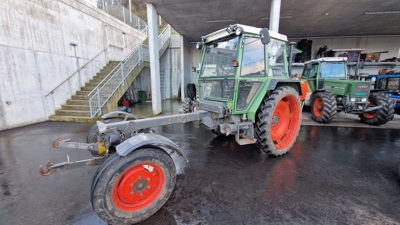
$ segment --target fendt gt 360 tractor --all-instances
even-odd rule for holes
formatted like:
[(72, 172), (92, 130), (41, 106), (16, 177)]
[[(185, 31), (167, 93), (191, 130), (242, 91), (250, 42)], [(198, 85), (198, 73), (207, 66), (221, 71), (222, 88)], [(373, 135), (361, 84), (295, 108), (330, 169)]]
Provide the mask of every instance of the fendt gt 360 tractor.
[(352, 80), (349, 79), (347, 71), (347, 57), (325, 57), (305, 62), (303, 73), (301, 79), (303, 92), (307, 92), (305, 103), (306, 106), (311, 106), (312, 119), (317, 122), (322, 123), (329, 123), (335, 116), (339, 112), (343, 111), (346, 113), (358, 114), (362, 122), (371, 125), (379, 125), (384, 124), (393, 119), (394, 113), (393, 102), (384, 94), (383, 90), (373, 90), (371, 86), (373, 82), (364, 80), (369, 76), (358, 75)]
[[(98, 121), (89, 134), (87, 143), (78, 143), (59, 140), (54, 143), (54, 147), (79, 148), (89, 150), (95, 157), (91, 159), (57, 164), (48, 163), (38, 169), (42, 175), (52, 174), (57, 169), (89, 162), (105, 161), (94, 176), (91, 189), (91, 202), (96, 213), (105, 221), (114, 224), (136, 223), (149, 217), (162, 207), (171, 194), (176, 182), (176, 168), (171, 154), (176, 153), (182, 157), (184, 152), (170, 140), (157, 134), (145, 132), (149, 128), (157, 126), (197, 121), (207, 129), (221, 135), (235, 135), (237, 143), (241, 145), (257, 143), (260, 148), (271, 155), (277, 156), (287, 153), (293, 145), (299, 132), (301, 120), (300, 83), (296, 80), (288, 79), (293, 46), (289, 47), (286, 36), (265, 29), (236, 24), (202, 37), (202, 42), (197, 43), (203, 54), (198, 72), (196, 110), (194, 112), (146, 119), (139, 119), (126, 112), (111, 113), (103, 116), (104, 121)], [(126, 115), (124, 119), (114, 117), (119, 113)]]

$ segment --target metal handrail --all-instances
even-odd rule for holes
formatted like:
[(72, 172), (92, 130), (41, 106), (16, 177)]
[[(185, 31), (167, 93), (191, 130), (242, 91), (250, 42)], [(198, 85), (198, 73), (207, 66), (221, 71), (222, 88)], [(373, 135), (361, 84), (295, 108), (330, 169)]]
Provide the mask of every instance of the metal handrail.
[[(145, 55), (144, 53), (148, 49), (141, 43), (134, 48), (132, 52), (107, 75), (89, 94), (89, 101), (90, 115), (93, 119), (94, 115), (101, 114), (101, 109), (118, 89), (120, 86), (124, 85), (126, 79), (129, 75), (135, 68), (143, 63)], [(159, 45), (159, 51), (166, 42), (170, 38), (171, 28), (169, 24), (161, 33), (158, 37)]]
[[(51, 94), (62, 85), (69, 80), (76, 74), (81, 70), (84, 68), (95, 59), (104, 52), (111, 47), (120, 48), (122, 47), (120, 47), (110, 44), (108, 46), (96, 55), (82, 66), (69, 76), (67, 78), (54, 88), (48, 93), (44, 96), (46, 97)], [(137, 40), (138, 39), (134, 39), (131, 41), (123, 47), (122, 49), (127, 49), (129, 45), (133, 42)], [(147, 29), (147, 26), (144, 28)], [(135, 49), (137, 45), (136, 45), (134, 49)], [(110, 74), (112, 72), (111, 70)], [(130, 54), (132, 54), (131, 52)]]
[(120, 67), (123, 62), (130, 58), (137, 49), (140, 44), (139, 42), (133, 49), (131, 53), (129, 53), (129, 54), (124, 60), (117, 64), (117, 66), (110, 71), (109, 74), (105, 75), (107, 76), (105, 77), (100, 81), (98, 85), (96, 85), (92, 91), (86, 96), (88, 96), (92, 95), (92, 94), (95, 90), (96, 89), (102, 85), (100, 84), (102, 84), (114, 73), (116, 69)]
[(44, 96), (46, 97), (51, 94), (62, 85), (66, 82), (73, 76), (77, 73), (82, 69), (96, 58), (102, 53), (106, 51), (109, 47), (114, 47), (110, 45), (104, 49), (95, 56), (82, 66), (74, 72), (58, 85), (54, 88), (48, 93)]

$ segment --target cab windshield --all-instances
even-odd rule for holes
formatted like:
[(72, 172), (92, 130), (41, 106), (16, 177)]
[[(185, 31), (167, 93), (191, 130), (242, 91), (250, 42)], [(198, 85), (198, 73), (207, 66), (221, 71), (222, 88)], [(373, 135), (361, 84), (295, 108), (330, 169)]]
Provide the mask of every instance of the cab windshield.
[(224, 101), (228, 101), (233, 100), (233, 96), (235, 83), (235, 79), (236, 67), (233, 67), (232, 62), (233, 60), (237, 60), (239, 37), (234, 37), (217, 43), (215, 42), (208, 45), (204, 47), (205, 51), (200, 76), (199, 82), (200, 90), (200, 99), (218, 99)]
[(203, 64), (201, 70), (201, 77), (220, 77), (235, 76), (235, 67), (232, 66), (232, 61), (237, 59), (237, 53), (239, 37), (234, 38), (226, 41), (211, 44), (205, 47), (205, 54)]
[(346, 66), (345, 62), (321, 62), (320, 69), (320, 77), (323, 78), (341, 78), (345, 79), (346, 77)]

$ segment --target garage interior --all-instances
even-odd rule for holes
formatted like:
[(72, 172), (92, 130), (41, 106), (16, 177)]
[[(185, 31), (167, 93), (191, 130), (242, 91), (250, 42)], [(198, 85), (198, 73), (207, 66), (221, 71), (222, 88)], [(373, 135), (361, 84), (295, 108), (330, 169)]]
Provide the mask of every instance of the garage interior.
[[(400, 202), (400, 116), (396, 114), (392, 121), (380, 126), (371, 126), (361, 123), (355, 115), (340, 115), (330, 124), (319, 124), (311, 120), (310, 112), (306, 110), (302, 112), (301, 128), (296, 141), (290, 152), (280, 157), (269, 156), (253, 145), (239, 146), (233, 137), (220, 137), (194, 122), (170, 125), (154, 128), (154, 132), (170, 139), (181, 148), (188, 162), (173, 154), (177, 172), (177, 182), (171, 196), (164, 206), (149, 218), (137, 224), (163, 224), (167, 225), (188, 224), (204, 225), (223, 224), (400, 224), (400, 216), (396, 207)], [(399, 21), (400, 7), (398, 0), (378, 2), (372, 0), (328, 1), (304, 0), (236, 1), (148, 0), (145, 5), (157, 14), (146, 13), (148, 18), (153, 17), (153, 25), (148, 21), (150, 35), (157, 39), (157, 32), (152, 34), (150, 30), (156, 28), (159, 14), (177, 33), (158, 57), (158, 50), (150, 51), (150, 61), (130, 85), (131, 93), (138, 93), (137, 89), (148, 91), (143, 104), (134, 104), (131, 108), (134, 115), (143, 118), (180, 113), (181, 102), (176, 101), (178, 89), (185, 90), (187, 84), (196, 82), (196, 78), (189, 68), (198, 66), (202, 54), (194, 47), (202, 36), (236, 23), (275, 29), (288, 37), (289, 41), (312, 44), (311, 51), (293, 64), (293, 74), (302, 73), (304, 61), (315, 58), (319, 49), (327, 45), (327, 50), (355, 48), (365, 48), (365, 66), (362, 72), (376, 74), (381, 70), (399, 72), (400, 65), (400, 25)], [(48, 90), (37, 98), (44, 112), (32, 111), (39, 116), (33, 118), (23, 114), (28, 112), (27, 103), (14, 106), (25, 97), (11, 99), (11, 95), (25, 96), (28, 92), (6, 88), (3, 83), (0, 98), (1, 105), (0, 156), (0, 224), (107, 224), (92, 209), (90, 189), (98, 166), (90, 166), (66, 169), (59, 173), (44, 177), (38, 175), (37, 166), (50, 159), (55, 162), (84, 159), (90, 156), (87, 151), (52, 147), (52, 141), (58, 137), (84, 143), (92, 122), (53, 121), (49, 119), (75, 91), (67, 91), (64, 101)], [(135, 35), (141, 39), (147, 39), (139, 32), (133, 32), (119, 23), (106, 22), (126, 31), (127, 40)], [(81, 43), (67, 42), (69, 54), (75, 54), (78, 65)], [(82, 0), (62, 0), (63, 4), (90, 4)], [(1, 44), (4, 53), (13, 44), (8, 38)], [(51, 8), (53, 3), (42, 0), (41, 5)], [(13, 115), (13, 122), (9, 123), (12, 114), (20, 113), (20, 121)], [(163, 81), (161, 74), (167, 74), (169, 81)], [(4, 69), (0, 75), (6, 77), (6, 71), (13, 71)], [(82, 79), (74, 83), (80, 88)], [(35, 59), (39, 59), (40, 53), (35, 53)], [(187, 94), (183, 90), (181, 98)]]

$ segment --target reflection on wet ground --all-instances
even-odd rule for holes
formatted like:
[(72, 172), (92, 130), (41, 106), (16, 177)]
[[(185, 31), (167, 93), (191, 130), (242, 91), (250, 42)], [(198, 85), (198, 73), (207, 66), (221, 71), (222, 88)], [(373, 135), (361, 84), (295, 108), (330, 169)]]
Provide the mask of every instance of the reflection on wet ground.
[[(171, 197), (164, 207), (149, 219), (140, 223), (141, 225), (158, 224), (219, 224), (392, 224), (400, 224), (400, 215), (397, 207), (400, 202), (400, 181), (397, 174), (400, 163), (400, 129), (381, 129), (322, 126), (302, 126), (297, 142), (289, 153), (281, 157), (271, 157), (259, 151), (256, 146), (238, 146), (233, 137), (218, 137), (202, 127), (197, 127), (190, 123), (160, 127), (156, 131), (180, 145), (188, 159), (188, 164), (180, 162), (177, 164), (179, 173), (176, 187)], [(73, 160), (91, 157), (88, 153), (82, 150), (66, 149), (52, 149), (50, 142), (55, 137), (70, 138), (75, 141), (84, 142), (91, 124), (52, 122), (46, 122), (24, 127), (0, 132), (0, 224), (105, 224), (92, 210), (89, 197), (90, 184), (97, 167), (87, 167), (68, 170), (48, 177), (40, 177), (37, 172), (38, 165), (50, 159), (59, 162), (66, 160), (66, 154)]]

